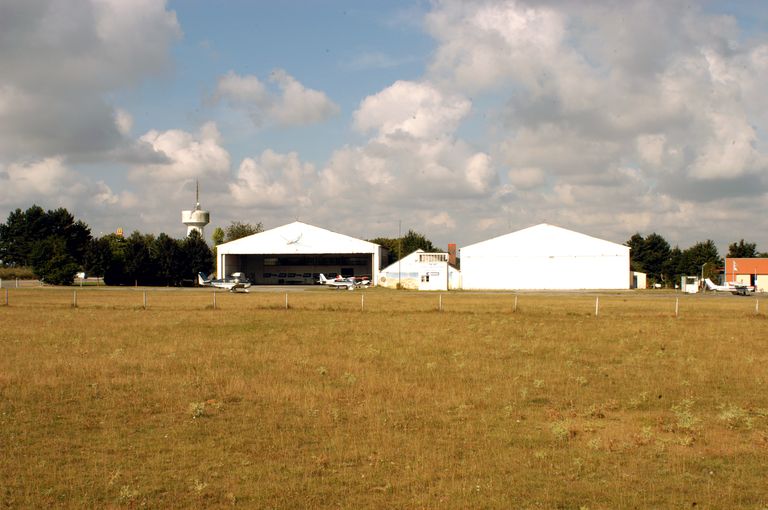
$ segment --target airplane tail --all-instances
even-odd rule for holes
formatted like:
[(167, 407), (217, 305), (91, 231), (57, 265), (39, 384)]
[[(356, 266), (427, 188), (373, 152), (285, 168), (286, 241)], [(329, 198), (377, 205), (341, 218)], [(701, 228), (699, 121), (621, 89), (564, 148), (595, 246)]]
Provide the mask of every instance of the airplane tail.
[(200, 272), (198, 274), (198, 282), (201, 286), (205, 286), (207, 283), (208, 278), (207, 277), (204, 273)]
[(320, 273), (319, 276), (319, 282), (320, 284), (324, 284), (328, 281), (326, 277), (325, 277), (323, 273)]
[(710, 278), (707, 278), (704, 280), (708, 290), (718, 290), (718, 286), (713, 283)]

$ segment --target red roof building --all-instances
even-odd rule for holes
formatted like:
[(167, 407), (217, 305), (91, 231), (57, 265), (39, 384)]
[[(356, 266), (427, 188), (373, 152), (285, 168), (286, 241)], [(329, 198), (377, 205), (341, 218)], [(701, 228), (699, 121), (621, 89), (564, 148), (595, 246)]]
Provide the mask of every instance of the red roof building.
[(755, 287), (757, 291), (762, 292), (768, 289), (768, 258), (725, 258), (725, 281), (743, 283)]

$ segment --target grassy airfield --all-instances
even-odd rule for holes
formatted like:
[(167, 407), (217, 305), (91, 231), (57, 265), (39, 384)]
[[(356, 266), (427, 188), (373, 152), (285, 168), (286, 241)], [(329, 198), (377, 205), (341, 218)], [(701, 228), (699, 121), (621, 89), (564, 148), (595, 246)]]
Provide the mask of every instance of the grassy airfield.
[(214, 308), (212, 291), (148, 290), (145, 310), (143, 289), (73, 289), (10, 289), (8, 307), (0, 290), (0, 507), (123, 507), (182, 508), (235, 506), (265, 508), (765, 508), (768, 504), (767, 303), (731, 296), (682, 296), (652, 292), (599, 294), (599, 315), (595, 317), (595, 293), (518, 295), (480, 294), (454, 292), (441, 295), (373, 289), (351, 292), (320, 289), (289, 293), (287, 310), (285, 293), (217, 294)]

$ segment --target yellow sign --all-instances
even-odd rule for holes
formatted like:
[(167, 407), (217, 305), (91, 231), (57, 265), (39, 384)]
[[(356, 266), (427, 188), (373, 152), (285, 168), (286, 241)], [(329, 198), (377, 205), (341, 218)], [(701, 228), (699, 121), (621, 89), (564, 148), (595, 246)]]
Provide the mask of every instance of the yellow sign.
[(121, 227), (119, 228), (117, 228), (116, 233), (117, 236), (122, 237), (123, 237), (123, 228)]

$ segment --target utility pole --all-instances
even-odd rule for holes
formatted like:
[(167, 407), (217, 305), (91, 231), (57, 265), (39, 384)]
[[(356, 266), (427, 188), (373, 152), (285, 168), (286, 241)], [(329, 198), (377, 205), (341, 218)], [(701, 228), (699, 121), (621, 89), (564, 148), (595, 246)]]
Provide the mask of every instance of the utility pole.
[(401, 280), (402, 276), (401, 270), (402, 250), (402, 232), (401, 234), (402, 227), (402, 220), (399, 220), (398, 235), (398, 288), (402, 288), (402, 284)]

